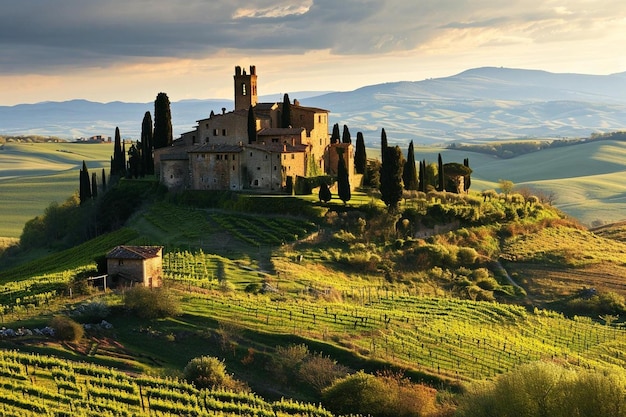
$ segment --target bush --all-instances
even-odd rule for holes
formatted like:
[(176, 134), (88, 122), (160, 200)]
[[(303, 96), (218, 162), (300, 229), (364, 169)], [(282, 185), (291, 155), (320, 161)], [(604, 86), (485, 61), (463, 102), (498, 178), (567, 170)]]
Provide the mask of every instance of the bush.
[(124, 306), (136, 314), (141, 318), (150, 319), (179, 315), (180, 311), (179, 301), (170, 291), (165, 288), (149, 288), (141, 286), (136, 286), (126, 292), (124, 298)]
[(458, 415), (462, 417), (468, 416), (475, 417), (487, 416), (516, 417), (522, 415), (529, 417), (552, 416), (550, 417), (589, 416), (600, 417), (609, 416), (622, 417), (626, 416), (626, 396), (618, 376), (612, 372), (598, 371), (577, 371), (565, 369), (553, 363), (545, 362), (538, 362), (520, 366), (515, 371), (499, 376), (494, 382), (474, 384), (459, 400)]
[(191, 359), (185, 367), (183, 371), (184, 378), (187, 382), (192, 383), (198, 388), (235, 390), (236, 391), (248, 391), (244, 384), (233, 379), (231, 375), (227, 373), (224, 363), (215, 357), (207, 356), (202, 356)]
[(318, 392), (322, 392), (323, 389), (329, 386), (337, 379), (343, 377), (348, 373), (348, 369), (330, 358), (318, 353), (307, 357), (300, 366), (298, 371), (299, 379), (311, 386)]
[(436, 390), (419, 384), (415, 384), (401, 375), (388, 373), (374, 376), (361, 371), (338, 380), (330, 387), (323, 391), (323, 402), (328, 409), (337, 414), (357, 414), (370, 415), (374, 417), (392, 417), (425, 416), (430, 415), (436, 411)]
[(84, 329), (81, 325), (70, 318), (65, 316), (56, 316), (49, 322), (49, 327), (53, 328), (55, 332), (55, 336), (60, 340), (65, 341), (76, 342), (83, 338), (84, 333)]
[(99, 300), (95, 300), (90, 302), (82, 304), (74, 310), (72, 314), (75, 318), (84, 323), (89, 323), (98, 322), (102, 320), (108, 316), (110, 312), (108, 305), (103, 301)]

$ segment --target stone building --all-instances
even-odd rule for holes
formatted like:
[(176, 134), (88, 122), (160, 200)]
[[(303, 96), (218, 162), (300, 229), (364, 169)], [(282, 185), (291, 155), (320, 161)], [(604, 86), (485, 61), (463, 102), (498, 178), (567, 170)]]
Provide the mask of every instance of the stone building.
[(139, 285), (151, 288), (161, 286), (163, 277), (162, 264), (162, 247), (156, 246), (117, 246), (106, 254), (107, 264), (107, 270), (106, 287), (132, 286)]
[[(255, 67), (251, 65), (249, 74), (237, 65), (234, 77), (234, 110), (227, 112), (225, 108), (218, 115), (212, 112), (208, 118), (198, 120), (195, 129), (182, 135), (169, 147), (155, 150), (155, 166), (161, 182), (171, 190), (191, 189), (196, 190), (233, 190), (256, 189), (268, 192), (279, 192), (285, 189), (289, 177), (293, 183), (299, 177), (336, 174), (338, 161), (337, 148), (343, 153), (348, 171), (353, 176), (353, 146), (348, 144), (331, 144), (328, 126), (329, 111), (324, 109), (301, 106), (297, 100), (290, 104), (290, 126), (281, 126), (283, 103), (259, 103), (257, 93), (257, 76)], [(253, 110), (255, 131), (252, 137), (249, 133), (251, 106)], [(359, 181), (350, 181), (353, 186)]]

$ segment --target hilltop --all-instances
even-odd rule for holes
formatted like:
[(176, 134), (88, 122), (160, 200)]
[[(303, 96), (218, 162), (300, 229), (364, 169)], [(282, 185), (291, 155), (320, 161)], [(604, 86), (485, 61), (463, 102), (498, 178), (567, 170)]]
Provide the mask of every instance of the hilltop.
[[(80, 319), (81, 304), (105, 303), (111, 310), (105, 317), (111, 328), (88, 332), (84, 341), (58, 344), (43, 336), (1, 342), (8, 348), (19, 342), (21, 352), (38, 352), (37, 378), (59, 384), (60, 371), (52, 372), (58, 357), (107, 365), (115, 371), (89, 370), (112, 387), (125, 386), (109, 393), (105, 407), (130, 407), (138, 414), (148, 386), (157, 387), (174, 402), (162, 404), (155, 393), (150, 406), (181, 413), (194, 403), (188, 399), (175, 405), (175, 392), (199, 395), (195, 388), (154, 380), (108, 375), (121, 369), (133, 375), (178, 375), (190, 359), (206, 354), (222, 358), (229, 371), (264, 397), (262, 408), (276, 407), (281, 396), (316, 402), (321, 399), (319, 387), (331, 383), (306, 378), (299, 370), (316, 357), (346, 368), (373, 373), (394, 370), (413, 380), (457, 393), (473, 383), (515, 370), (518, 366), (549, 358), (557, 362), (610, 371), (623, 367), (624, 330), (614, 322), (625, 313), (626, 286), (620, 278), (626, 244), (590, 232), (548, 205), (495, 195), (487, 199), (478, 193), (464, 197), (438, 192), (404, 200), (397, 215), (388, 213), (376, 196), (356, 192), (349, 204), (318, 202), (316, 197), (264, 196), (225, 192), (189, 192), (176, 195), (156, 194), (153, 181), (121, 181), (105, 201), (111, 207), (133, 195), (132, 210), (121, 220), (124, 227), (74, 247), (2, 271), (4, 325), (42, 328), (53, 314), (65, 313)], [(124, 300), (117, 292), (103, 293), (86, 290), (80, 279), (97, 273), (95, 259), (117, 244), (156, 244), (165, 246), (163, 266), (169, 290), (180, 301), (181, 315), (157, 319), (138, 317), (124, 307)], [(73, 377), (66, 384), (70, 392), (77, 381), (87, 381), (92, 398), (102, 395), (83, 367), (71, 361), (64, 366)], [(9, 354), (13, 374), (28, 377), (28, 364), (35, 359)], [(77, 407), (85, 407), (90, 396), (77, 392)], [(613, 276), (604, 273), (612, 268), (619, 268)]]

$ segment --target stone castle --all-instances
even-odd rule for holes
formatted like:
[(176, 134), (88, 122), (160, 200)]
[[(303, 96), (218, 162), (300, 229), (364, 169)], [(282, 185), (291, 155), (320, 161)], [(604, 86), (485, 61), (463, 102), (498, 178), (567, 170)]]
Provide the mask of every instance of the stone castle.
[[(283, 117), (283, 102), (258, 103), (256, 67), (251, 66), (248, 74), (237, 65), (234, 76), (234, 110), (227, 113), (225, 108), (220, 114), (211, 113), (209, 118), (198, 120), (195, 129), (183, 134), (168, 147), (155, 150), (155, 163), (161, 182), (171, 190), (257, 190), (265, 192), (284, 192), (289, 183), (294, 184), (297, 177), (309, 177), (321, 175), (337, 175), (338, 160), (342, 154), (353, 187), (358, 179), (353, 177), (353, 146), (346, 143), (330, 143), (328, 120), (329, 111), (324, 109), (301, 106), (297, 100), (289, 104), (289, 126), (281, 126)], [(250, 134), (253, 125), (256, 134)]]

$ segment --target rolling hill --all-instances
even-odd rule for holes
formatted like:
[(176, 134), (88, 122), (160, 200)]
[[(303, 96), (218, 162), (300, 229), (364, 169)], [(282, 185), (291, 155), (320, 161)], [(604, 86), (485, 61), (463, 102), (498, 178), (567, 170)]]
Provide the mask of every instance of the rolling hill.
[[(390, 144), (407, 144), (409, 140), (424, 144), (458, 141), (469, 141), (520, 138), (588, 137), (591, 133), (623, 129), (626, 127), (626, 73), (607, 75), (557, 74), (543, 71), (500, 68), (476, 68), (449, 77), (425, 80), (388, 83), (363, 87), (353, 91), (328, 93), (290, 92), (290, 99), (299, 99), (303, 105), (325, 108), (331, 111), (330, 122), (348, 125), (353, 131), (363, 131), (367, 146), (374, 147), (380, 137), (380, 128), (385, 127)], [(112, 136), (116, 125), (120, 127), (123, 136), (134, 138), (139, 136), (143, 112), (153, 110), (153, 103), (93, 103), (82, 99), (59, 103), (51, 102), (0, 107), (0, 133), (54, 135), (67, 138), (84, 137), (100, 134)], [(211, 111), (220, 112), (221, 108), (232, 109), (232, 100), (186, 100), (172, 103), (172, 116), (175, 135), (179, 135), (193, 126), (198, 119), (208, 116)], [(260, 101), (282, 101), (279, 93), (260, 97)]]

